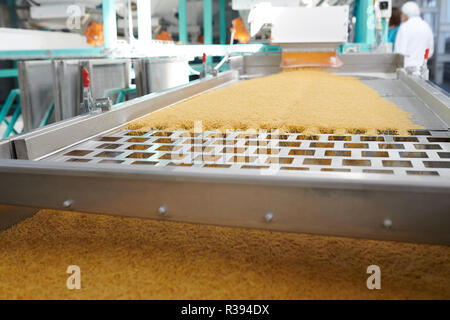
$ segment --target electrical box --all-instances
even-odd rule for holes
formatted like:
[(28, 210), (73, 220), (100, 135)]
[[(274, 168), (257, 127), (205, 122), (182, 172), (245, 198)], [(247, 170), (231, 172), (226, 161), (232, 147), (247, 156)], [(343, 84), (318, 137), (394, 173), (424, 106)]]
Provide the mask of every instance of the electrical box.
[(381, 19), (382, 18), (390, 18), (392, 14), (392, 0), (378, 0), (376, 3), (377, 8), (379, 11)]

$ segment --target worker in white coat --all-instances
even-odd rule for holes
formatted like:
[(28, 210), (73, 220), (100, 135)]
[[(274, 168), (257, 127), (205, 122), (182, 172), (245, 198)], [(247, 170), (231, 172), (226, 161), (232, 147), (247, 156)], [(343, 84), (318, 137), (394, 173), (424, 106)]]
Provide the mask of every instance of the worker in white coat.
[(434, 51), (434, 37), (430, 26), (420, 16), (420, 8), (415, 2), (409, 1), (404, 4), (401, 9), (402, 13), (402, 23), (397, 33), (395, 45), (395, 52), (405, 55), (405, 68), (420, 68), (424, 63), (426, 50), (429, 49), (429, 57), (431, 57)]

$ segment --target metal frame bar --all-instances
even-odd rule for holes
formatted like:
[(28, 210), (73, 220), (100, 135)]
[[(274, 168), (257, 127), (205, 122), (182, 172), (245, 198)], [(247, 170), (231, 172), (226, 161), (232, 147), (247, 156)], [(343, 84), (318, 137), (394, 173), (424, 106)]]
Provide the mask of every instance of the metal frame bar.
[[(375, 41), (375, 26), (374, 15), (373, 0), (356, 0), (355, 14), (356, 18), (355, 33), (355, 42), (360, 43), (373, 44)], [(369, 19), (373, 20), (373, 24), (369, 24)]]
[[(450, 244), (450, 236), (448, 232), (450, 199), (450, 181), (444, 181), (438, 186), (431, 180), (418, 177), (407, 182), (384, 177), (362, 178), (356, 174), (332, 174), (325, 176), (312, 173), (297, 174), (257, 175), (251, 170), (242, 170), (231, 173), (225, 169), (189, 168), (176, 167), (172, 169), (136, 166), (118, 170), (117, 166), (111, 165), (94, 166), (80, 163), (75, 164), (5, 160), (0, 162), (0, 203), (41, 208), (65, 209), (96, 213), (198, 223), (298, 232), (392, 240), (412, 241)], [(160, 207), (168, 208), (166, 214), (159, 214)], [(266, 218), (269, 212), (272, 218)]]
[(203, 22), (204, 44), (212, 44), (213, 42), (213, 31), (212, 10), (212, 0), (203, 0)]
[(4, 50), (0, 51), (0, 58), (5, 59), (32, 59), (30, 58), (45, 59), (59, 57), (69, 58), (74, 57), (78, 58), (86, 56), (93, 57), (103, 57), (107, 55), (103, 53), (103, 49), (99, 47), (93, 48), (66, 49), (37, 50)]
[[(212, 6), (213, 6), (212, 0), (203, 0), (203, 27), (204, 43), (205, 45), (209, 45), (213, 43), (213, 25), (212, 14), (213, 10)], [(208, 56), (207, 59), (206, 63), (207, 65), (211, 65), (212, 61), (212, 57)]]
[(105, 95), (107, 97), (110, 95), (118, 94), (114, 104), (118, 104), (123, 102), (126, 94), (136, 93), (137, 89), (135, 85), (135, 87), (123, 88), (108, 90)]
[(5, 122), (7, 122), (8, 126), (3, 136), (3, 139), (8, 138), (11, 133), (18, 134), (14, 127), (17, 121), (17, 120), (21, 114), (21, 107), (19, 103), (16, 107), (16, 109), (14, 112), (10, 122), (8, 123), (5, 119)]
[(0, 51), (0, 59), (29, 59), (72, 58), (76, 59), (89, 58), (102, 58), (106, 57), (113, 58), (124, 58), (155, 57), (168, 55), (171, 56), (200, 56), (204, 53), (211, 56), (223, 56), (229, 54), (236, 54), (241, 55), (269, 52), (280, 52), (280, 47), (277, 45), (272, 45), (261, 43), (255, 43), (253, 44), (236, 44), (232, 46), (219, 44), (199, 45), (181, 45), (167, 46), (166, 51), (161, 51), (161, 47), (155, 48), (155, 50), (145, 52), (145, 55), (134, 52), (121, 52), (118, 54), (106, 51), (99, 47), (78, 49), (63, 49), (41, 50), (6, 50)]
[(117, 40), (117, 28), (116, 13), (114, 5), (115, 1), (113, 0), (103, 0), (102, 3), (103, 27), (104, 25), (104, 48), (109, 49), (114, 47)]
[(9, 141), (12, 139), (8, 138), (6, 139), (4, 139), (0, 140), (0, 159), (15, 159), (15, 157), (13, 154), (12, 143)]
[(226, 0), (220, 0), (219, 3), (219, 14), (220, 34), (220, 44), (226, 44), (226, 37), (227, 33), (226, 22)]
[(13, 0), (8, 0), (8, 4), (10, 11), (11, 20), (11, 24), (13, 28), (17, 28), (17, 17), (15, 5), (15, 1)]
[(12, 68), (10, 69), (0, 69), (0, 78), (4, 78), (13, 77), (17, 78), (18, 76), (18, 69), (16, 68)]
[(442, 84), (444, 79), (444, 66), (446, 62), (450, 62), (450, 55), (445, 55), (446, 49), (446, 41), (449, 35), (450, 31), (450, 21), (445, 21), (447, 12), (450, 5), (449, 0), (442, 0), (437, 3), (438, 8), (435, 15), (437, 22), (437, 34), (435, 46), (435, 51), (433, 59), (433, 73), (434, 81), (438, 84)]
[(15, 100), (20, 98), (20, 90), (18, 89), (14, 89), (12, 90), (11, 90), (5, 102), (0, 111), (0, 125), (3, 121), (7, 124), (7, 128), (5, 132), (4, 133), (3, 138), (7, 138), (11, 133), (15, 131), (14, 126), (19, 116), (21, 111), (20, 104), (16, 105), (16, 109), (11, 120), (12, 121), (7, 122), (6, 117), (13, 104)]
[(188, 39), (187, 20), (187, 0), (178, 0), (178, 10), (179, 30), (179, 41), (184, 44), (188, 43)]
[(52, 101), (47, 109), (44, 114), (40, 123), (39, 127), (42, 127), (47, 125), (54, 111), (55, 106), (54, 101)]
[(151, 0), (137, 0), (137, 4), (138, 26), (138, 37), (139, 41), (142, 41), (146, 43), (150, 42), (152, 40), (152, 36), (151, 13)]

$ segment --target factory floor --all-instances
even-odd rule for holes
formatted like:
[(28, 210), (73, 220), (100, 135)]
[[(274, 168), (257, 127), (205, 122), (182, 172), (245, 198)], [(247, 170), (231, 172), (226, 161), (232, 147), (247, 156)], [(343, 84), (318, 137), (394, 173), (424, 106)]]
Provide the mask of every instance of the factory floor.
[[(49, 210), (42, 210), (30, 218), (0, 233), (0, 299), (417, 299), (450, 299), (450, 246), (406, 243), (320, 236), (168, 222)], [(78, 265), (81, 271), (81, 290), (69, 290), (66, 286), (68, 265)], [(369, 290), (366, 285), (369, 265), (379, 265), (381, 272), (381, 290)]]

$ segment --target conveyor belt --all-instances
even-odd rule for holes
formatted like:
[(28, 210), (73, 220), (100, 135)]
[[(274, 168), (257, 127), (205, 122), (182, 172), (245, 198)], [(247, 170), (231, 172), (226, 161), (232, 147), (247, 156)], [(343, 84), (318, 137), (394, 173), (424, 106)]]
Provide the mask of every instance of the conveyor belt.
[[(184, 131), (166, 132), (157, 131), (133, 132), (124, 129), (127, 123), (192, 96), (239, 80), (236, 71), (226, 73), (164, 92), (141, 97), (101, 114), (83, 116), (52, 125), (14, 138), (0, 146), (7, 156), (23, 160), (0, 160), (0, 203), (38, 208), (49, 208), (177, 221), (330, 235), (449, 244), (450, 168), (449, 97), (422, 80), (412, 78), (401, 72), (389, 75), (389, 79), (377, 80), (367, 77), (365, 81), (388, 99), (398, 99), (400, 107), (413, 114), (413, 120), (426, 128), (403, 137), (385, 133), (376, 136), (321, 134), (310, 136), (301, 133), (279, 134), (272, 132), (243, 133), (235, 131), (224, 136), (214, 132), (190, 133)], [(358, 64), (347, 63), (347, 68), (356, 73)], [(371, 65), (370, 70), (385, 72)]]

